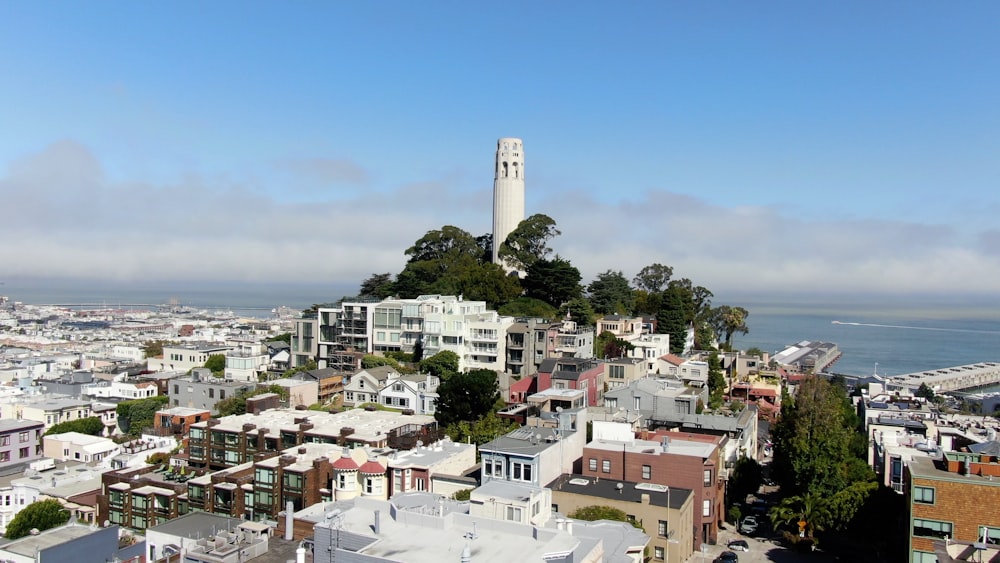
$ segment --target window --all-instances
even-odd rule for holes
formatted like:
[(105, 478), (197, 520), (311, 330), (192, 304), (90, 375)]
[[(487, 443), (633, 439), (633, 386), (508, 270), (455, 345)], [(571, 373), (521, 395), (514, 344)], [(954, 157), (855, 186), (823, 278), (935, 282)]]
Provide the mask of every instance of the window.
[(936, 554), (927, 552), (914, 551), (913, 556), (912, 563), (937, 563), (938, 559)]
[(29, 434), (27, 431), (23, 431), (19, 433), (19, 440), (22, 444), (23, 443), (27, 442), (29, 439)]
[(913, 520), (913, 528), (912, 532), (913, 536), (922, 537), (928, 537), (943, 538), (946, 536), (952, 537), (952, 524), (949, 522), (944, 522), (932, 520), (916, 519)]
[(9, 446), (10, 444), (10, 435), (2, 435), (4, 436), (0, 436), (0, 446)]
[(658, 520), (658, 530), (657, 535), (662, 537), (666, 537), (668, 533), (668, 522), (664, 520)]
[(634, 404), (633, 408), (638, 411), (641, 407), (641, 397), (636, 396), (635, 398), (634, 396)]
[(711, 486), (712, 484), (712, 471), (708, 469), (707, 468), (704, 472), (703, 482), (704, 486)]
[(506, 519), (510, 521), (521, 522), (522, 509), (519, 507), (508, 506), (506, 509)]
[(283, 476), (283, 484), (285, 488), (297, 490), (301, 490), (303, 486), (303, 475), (298, 473), (285, 472)]
[(990, 528), (982, 526), (979, 526), (977, 537), (982, 539), (985, 533), (987, 534), (985, 543), (995, 545), (1000, 543), (1000, 528)]
[(703, 500), (703, 517), (707, 517), (711, 516), (711, 509), (712, 507), (710, 498)]
[(503, 465), (502, 461), (498, 459), (494, 459), (493, 464), (493, 476), (501, 478), (503, 477)]
[[(23, 447), (25, 448), (20, 448), (19, 453), (19, 458), (24, 458), (29, 457), (29, 448), (27, 447)], [(79, 454), (76, 455), (79, 456)]]
[(935, 489), (930, 487), (913, 486), (913, 501), (918, 503), (929, 504), (934, 504), (935, 500)]
[(2, 451), (4, 452), (0, 452), (0, 462), (5, 462), (10, 461), (10, 452), (8, 451)]
[(589, 470), (592, 471), (597, 471), (597, 459), (595, 458), (589, 458)]
[(651, 466), (649, 465), (643, 465), (642, 468), (642, 478), (647, 480), (651, 479)]
[(220, 390), (220, 400), (225, 399), (225, 390)]
[(602, 460), (602, 472), (605, 473), (610, 473), (611, 471), (611, 464), (610, 460), (604, 459), (606, 460)]
[(209, 398), (214, 398), (214, 388), (209, 388), (208, 390), (208, 394)]
[(654, 548), (654, 559), (658, 560), (662, 560), (665, 559), (665, 550), (663, 547), (657, 546), (655, 547)]
[(532, 465), (528, 463), (512, 462), (511, 465), (511, 478), (514, 480), (530, 482), (532, 481)]
[(623, 365), (609, 365), (609, 378), (618, 379), (624, 379), (625, 375), (625, 370)]
[(425, 479), (421, 478), (416, 478), (418, 479), (415, 479), (416, 490), (419, 491), (424, 491), (426, 490), (425, 483)]

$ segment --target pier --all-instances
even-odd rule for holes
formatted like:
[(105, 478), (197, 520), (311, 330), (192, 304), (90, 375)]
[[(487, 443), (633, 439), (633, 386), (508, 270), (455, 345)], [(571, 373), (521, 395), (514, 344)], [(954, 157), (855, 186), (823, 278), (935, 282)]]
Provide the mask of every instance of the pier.
[(942, 393), (986, 386), (1000, 384), (1000, 363), (992, 362), (983, 362), (974, 364), (931, 370), (887, 377), (885, 381), (887, 391), (904, 391), (915, 392), (922, 384), (926, 384), (937, 393)]

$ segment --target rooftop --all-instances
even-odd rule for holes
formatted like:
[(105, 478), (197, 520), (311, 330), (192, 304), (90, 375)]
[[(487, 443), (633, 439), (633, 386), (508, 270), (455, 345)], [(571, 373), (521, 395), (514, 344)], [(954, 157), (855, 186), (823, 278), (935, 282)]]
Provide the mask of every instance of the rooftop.
[(643, 495), (649, 495), (649, 504), (656, 506), (667, 507), (674, 509), (680, 509), (691, 495), (692, 491), (688, 489), (668, 487), (651, 483), (638, 483), (608, 479), (601, 480), (581, 475), (565, 474), (546, 486), (556, 492), (564, 492), (626, 502), (641, 503)]

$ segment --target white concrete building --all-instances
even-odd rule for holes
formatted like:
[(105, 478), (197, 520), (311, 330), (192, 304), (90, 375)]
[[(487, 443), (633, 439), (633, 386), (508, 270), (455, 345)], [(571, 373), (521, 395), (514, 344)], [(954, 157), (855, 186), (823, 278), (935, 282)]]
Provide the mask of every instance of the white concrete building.
[(500, 138), (497, 143), (495, 162), (495, 169), (493, 215), (493, 262), (501, 265), (508, 271), (513, 271), (512, 267), (501, 263), (498, 254), (500, 246), (524, 218), (525, 182), (523, 142), (518, 138)]
[(74, 432), (67, 432), (58, 434), (51, 434), (43, 437), (43, 450), (46, 457), (59, 461), (76, 461), (84, 463), (99, 463), (114, 456), (120, 451), (120, 447), (111, 439)]

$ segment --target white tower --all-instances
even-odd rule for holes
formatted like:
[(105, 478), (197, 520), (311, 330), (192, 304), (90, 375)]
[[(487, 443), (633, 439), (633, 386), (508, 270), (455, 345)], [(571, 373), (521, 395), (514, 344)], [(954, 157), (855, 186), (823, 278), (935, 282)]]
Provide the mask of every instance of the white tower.
[(493, 263), (502, 264), (507, 271), (514, 270), (500, 262), (498, 255), (500, 246), (524, 218), (524, 195), (525, 191), (524, 172), (524, 157), (522, 140), (518, 138), (500, 138), (497, 143), (494, 189), (493, 216)]

